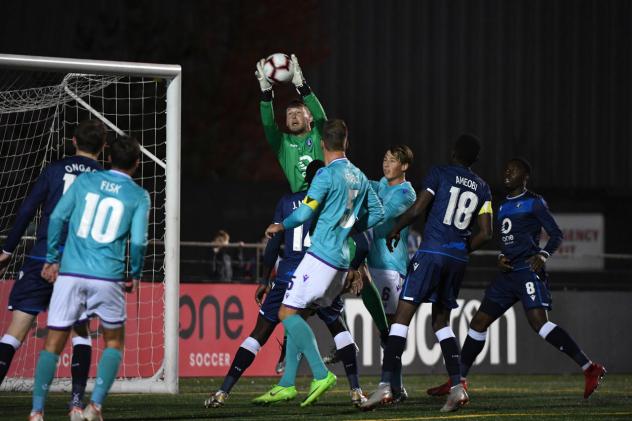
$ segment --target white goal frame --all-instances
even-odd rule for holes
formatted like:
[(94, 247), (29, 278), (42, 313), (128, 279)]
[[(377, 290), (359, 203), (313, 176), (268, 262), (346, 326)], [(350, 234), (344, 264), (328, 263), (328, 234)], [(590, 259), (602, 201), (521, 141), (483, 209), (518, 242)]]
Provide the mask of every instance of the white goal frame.
[[(129, 76), (136, 77), (163, 78), (169, 82), (166, 92), (166, 152), (165, 173), (166, 177), (165, 196), (165, 208), (164, 273), (165, 277), (164, 284), (164, 360), (161, 368), (153, 377), (131, 381), (115, 381), (111, 392), (136, 393), (178, 393), (179, 384), (178, 375), (179, 352), (178, 348), (179, 306), (179, 298), (180, 224), (180, 185), (181, 163), (181, 92), (182, 74), (180, 65), (157, 64), (63, 58), (0, 54), (0, 68), (21, 69), (25, 70)], [(60, 385), (50, 390), (69, 390), (68, 386)], [(157, 160), (152, 154), (149, 159)], [(87, 387), (91, 388), (93, 379)]]

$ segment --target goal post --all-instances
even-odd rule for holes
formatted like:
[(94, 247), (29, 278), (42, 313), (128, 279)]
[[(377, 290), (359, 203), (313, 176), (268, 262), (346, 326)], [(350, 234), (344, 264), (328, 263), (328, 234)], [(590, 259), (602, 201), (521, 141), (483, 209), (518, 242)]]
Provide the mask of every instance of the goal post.
[[(149, 369), (152, 374), (148, 376), (123, 373), (112, 388), (112, 392), (178, 393), (179, 264), (180, 258), (180, 208), (181, 67), (177, 65), (74, 59), (0, 54), (0, 72), (8, 71), (17, 76), (22, 72), (61, 75), (62, 80), (55, 86), (44, 83), (36, 88), (22, 87), (15, 89), (13, 79), (0, 78), (0, 114), (9, 115), (6, 122), (0, 119), (1, 142), (25, 143), (36, 136), (44, 147), (28, 156), (24, 145), (8, 145), (15, 157), (12, 168), (25, 162), (33, 172), (54, 160), (65, 156), (64, 144), (71, 136), (66, 133), (66, 126), (76, 122), (80, 115), (101, 119), (114, 133), (132, 135), (138, 138), (143, 148), (143, 163), (135, 178), (140, 177), (141, 183), (154, 186), (150, 219), (150, 240), (153, 244), (150, 270), (147, 263), (143, 275), (150, 271), (151, 278), (150, 299), (137, 305), (138, 326), (142, 323), (152, 326), (159, 323), (154, 320), (140, 320), (140, 312), (147, 308), (162, 318), (162, 360), (157, 367)], [(2, 192), (3, 201), (2, 230), (6, 231), (25, 192), (26, 186), (21, 185), (13, 191)], [(22, 377), (18, 380), (7, 376), (0, 390), (30, 390), (29, 379)], [(59, 380), (51, 385), (51, 390), (70, 390), (70, 381)], [(29, 134), (19, 138), (11, 138), (19, 124), (25, 125), (23, 132)], [(11, 262), (15, 279), (21, 262)], [(33, 179), (24, 174), (22, 184), (32, 183)], [(5, 306), (9, 295), (3, 292), (1, 306)], [(4, 203), (5, 197), (11, 197), (15, 203)], [(141, 355), (146, 350), (136, 349), (135, 353)], [(29, 112), (29, 122), (21, 113)], [(10, 115), (13, 105), (16, 109), (14, 116)], [(162, 308), (153, 307), (157, 300)], [(138, 327), (138, 336), (143, 335), (142, 329)], [(18, 349), (17, 354), (28, 350)], [(144, 138), (152, 140), (144, 144)], [(23, 103), (28, 107), (19, 108)], [(1, 328), (6, 329), (6, 323)]]

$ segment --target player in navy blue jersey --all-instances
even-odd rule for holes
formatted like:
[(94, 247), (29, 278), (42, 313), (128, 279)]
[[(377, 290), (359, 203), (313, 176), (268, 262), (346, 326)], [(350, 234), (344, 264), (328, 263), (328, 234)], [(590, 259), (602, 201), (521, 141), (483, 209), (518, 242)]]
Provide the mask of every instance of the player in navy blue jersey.
[[(259, 350), (267, 341), (280, 321), (278, 317), (278, 312), (287, 290), (292, 281), (294, 273), (311, 243), (309, 232), (312, 224), (311, 220), (291, 230), (287, 230), (281, 235), (275, 235), (268, 242), (264, 255), (265, 274), (269, 274), (278, 257), (282, 255), (277, 267), (275, 280), (270, 287), (257, 289), (255, 299), (260, 306), (259, 315), (255, 326), (249, 337), (244, 340), (237, 352), (221, 387), (204, 402), (206, 407), (219, 407), (223, 406), (231, 390), (241, 376), (254, 360)], [(365, 399), (359, 384), (356, 358), (357, 348), (341, 316), (343, 301), (339, 296), (330, 307), (317, 309), (316, 314), (328, 327), (336, 345), (338, 356), (343, 363), (350, 383), (352, 404), (358, 405)], [(274, 222), (279, 223), (301, 205), (307, 191), (287, 194), (280, 199), (275, 209)], [(296, 396), (296, 390), (292, 383), (298, 366), (298, 361), (289, 361), (284, 374), (279, 383), (283, 385)], [(308, 186), (317, 171), (325, 165), (321, 160), (315, 160), (308, 165), (306, 172), (306, 179)], [(262, 303), (262, 295), (266, 296)]]
[[(391, 381), (405, 347), (409, 323), (422, 302), (432, 302), (432, 327), (440, 344), (449, 376), (456, 380), (446, 403), (441, 411), (455, 411), (469, 400), (465, 390), (460, 384), (459, 349), (455, 336), (449, 324), (451, 310), (458, 306), (456, 301), (468, 260), (468, 254), (482, 246), (492, 235), (492, 220), (491, 193), (487, 184), (469, 168), (478, 158), (481, 143), (471, 135), (462, 135), (457, 140), (453, 149), (451, 165), (433, 167), (423, 181), (422, 190), (418, 192), (416, 201), (396, 222), (387, 237), (387, 246), (392, 252), (399, 240), (399, 233), (421, 215), (427, 212), (422, 244), (411, 261), (401, 291), (397, 308), (384, 353), (381, 381), (377, 389), (362, 407), (368, 409), (393, 400)], [(471, 228), (476, 219), (479, 229), (478, 234), (472, 235)]]
[[(584, 398), (588, 398), (597, 388), (606, 372), (603, 366), (591, 362), (566, 331), (548, 320), (548, 311), (552, 309), (552, 301), (548, 286), (548, 277), (545, 267), (545, 262), (556, 250), (562, 242), (562, 233), (542, 197), (528, 190), (526, 186), (531, 172), (531, 165), (522, 158), (514, 158), (507, 162), (504, 174), (504, 182), (508, 195), (500, 205), (497, 220), (501, 233), (501, 253), (498, 258), (498, 266), (501, 272), (487, 288), (482, 304), (470, 323), (470, 328), (462, 350), (461, 371), (461, 383), (467, 384), (465, 379), (472, 365), (484, 346), (488, 327), (517, 302), (521, 301), (530, 325), (542, 338), (569, 356), (584, 370), (585, 378)], [(447, 394), (451, 381), (428, 391), (431, 395)], [(542, 227), (550, 237), (544, 248), (540, 248), (539, 243)]]
[[(106, 136), (106, 129), (103, 123), (97, 120), (85, 120), (77, 127), (72, 142), (77, 151), (74, 155), (52, 163), (45, 167), (18, 210), (14, 223), (3, 246), (0, 258), (0, 276), (3, 275), (21, 238), (37, 211), (41, 208), (41, 218), (37, 228), (36, 241), (26, 256), (18, 278), (15, 282), (10, 294), (8, 306), (12, 313), (12, 320), (5, 334), (0, 340), (0, 384), (7, 373), (14, 355), (26, 336), (39, 312), (47, 310), (54, 286), (41, 277), (42, 268), (45, 262), (47, 247), (47, 234), (49, 218), (59, 200), (78, 176), (83, 173), (102, 170), (101, 165), (96, 161), (105, 144)], [(73, 378), (72, 395), (72, 406), (80, 406), (86, 383), (91, 359), (91, 342), (85, 325), (77, 325), (73, 338), (73, 348), (72, 371)]]

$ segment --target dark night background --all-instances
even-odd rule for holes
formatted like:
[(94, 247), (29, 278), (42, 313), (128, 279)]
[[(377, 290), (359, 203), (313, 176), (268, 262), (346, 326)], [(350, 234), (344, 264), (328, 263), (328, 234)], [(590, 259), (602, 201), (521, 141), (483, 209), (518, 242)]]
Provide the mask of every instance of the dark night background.
[[(95, 1), (3, 2), (0, 32), (0, 52), (4, 53), (181, 64), (183, 68), (182, 149), (182, 239), (209, 241), (217, 229), (226, 228), (234, 240), (255, 241), (260, 238), (278, 198), (288, 187), (264, 138), (258, 112), (259, 88), (253, 74), (255, 61), (274, 52), (296, 53), (306, 78), (330, 115), (347, 120), (351, 139), (350, 158), (371, 177), (380, 177), (383, 151), (391, 143), (409, 143), (417, 157), (408, 179), (419, 181), (430, 164), (447, 161), (452, 140), (461, 132), (475, 133), (483, 140), (484, 154), (474, 169), (490, 183), (496, 197), (503, 195), (500, 176), (505, 160), (516, 154), (527, 157), (534, 165), (533, 189), (545, 195), (554, 212), (604, 212), (606, 219), (606, 252), (629, 252), (627, 222), (632, 211), (632, 113), (632, 3), (627, 1), (338, 1), (275, 1), (149, 2)], [(282, 116), (284, 104), (296, 95), (287, 85), (276, 88), (277, 113)]]

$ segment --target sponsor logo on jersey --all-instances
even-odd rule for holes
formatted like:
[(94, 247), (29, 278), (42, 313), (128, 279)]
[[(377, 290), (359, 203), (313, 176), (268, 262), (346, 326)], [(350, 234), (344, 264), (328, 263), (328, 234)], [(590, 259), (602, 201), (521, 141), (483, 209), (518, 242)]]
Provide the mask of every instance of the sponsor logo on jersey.
[(307, 147), (311, 147), (313, 144), (312, 138), (310, 137), (309, 136), (306, 140), (306, 145)]
[(298, 158), (297, 166), (303, 177), (305, 177), (305, 173), (308, 165), (313, 161), (312, 157), (308, 155), (303, 155)]
[(504, 218), (502, 222), (501, 228), (501, 232), (504, 234), (508, 234), (511, 231), (512, 227), (512, 223), (510, 219), (508, 218)]

